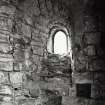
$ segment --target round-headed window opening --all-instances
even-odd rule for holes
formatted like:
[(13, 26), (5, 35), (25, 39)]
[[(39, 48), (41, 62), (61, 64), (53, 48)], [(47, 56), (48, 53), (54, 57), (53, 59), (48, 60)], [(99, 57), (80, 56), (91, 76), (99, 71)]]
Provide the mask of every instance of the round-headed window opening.
[(68, 47), (67, 38), (66, 34), (62, 31), (58, 31), (54, 34), (53, 41), (53, 51), (55, 54), (59, 54), (62, 55), (67, 54)]
[(51, 29), (49, 35), (48, 43), (47, 44), (47, 48), (48, 52), (61, 55), (66, 55), (70, 53), (71, 49), (71, 43), (70, 36), (67, 29), (64, 27), (55, 27)]

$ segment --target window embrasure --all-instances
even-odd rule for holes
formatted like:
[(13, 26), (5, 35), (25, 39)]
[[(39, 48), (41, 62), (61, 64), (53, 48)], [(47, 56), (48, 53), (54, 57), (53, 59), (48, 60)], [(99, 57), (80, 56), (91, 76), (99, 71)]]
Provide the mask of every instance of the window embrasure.
[(71, 49), (70, 34), (69, 36), (68, 30), (64, 27), (58, 27), (56, 26), (50, 30), (50, 35), (49, 36), (47, 48), (48, 52), (55, 54), (64, 55), (68, 55), (70, 53)]

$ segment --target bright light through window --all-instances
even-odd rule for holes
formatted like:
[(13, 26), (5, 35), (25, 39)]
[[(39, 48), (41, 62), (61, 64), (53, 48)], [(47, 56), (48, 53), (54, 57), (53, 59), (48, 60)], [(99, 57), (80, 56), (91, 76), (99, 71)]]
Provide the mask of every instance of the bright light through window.
[(54, 53), (62, 55), (65, 54), (67, 54), (67, 38), (64, 32), (60, 31), (56, 33), (54, 39)]

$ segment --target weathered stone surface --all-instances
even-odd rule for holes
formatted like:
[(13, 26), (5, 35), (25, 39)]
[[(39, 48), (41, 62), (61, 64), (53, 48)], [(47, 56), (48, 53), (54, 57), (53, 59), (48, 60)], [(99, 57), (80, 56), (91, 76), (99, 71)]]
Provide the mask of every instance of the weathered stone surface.
[(40, 39), (36, 40), (32, 40), (31, 45), (34, 46), (42, 46), (42, 43)]
[(25, 71), (26, 70), (26, 66), (24, 62), (19, 63), (21, 62), (14, 62), (14, 70), (16, 71), (20, 71), (24, 70)]
[(38, 89), (31, 89), (30, 92), (30, 96), (33, 98), (37, 98), (39, 96), (40, 90)]
[(2, 17), (1, 19), (0, 17), (0, 29), (7, 30), (8, 30), (7, 21), (7, 19), (6, 19)]
[(12, 91), (11, 87), (10, 87), (6, 85), (0, 85), (0, 94), (5, 95), (12, 95)]
[(105, 84), (103, 87), (103, 85), (99, 83), (100, 84), (96, 84), (92, 85), (92, 90), (91, 88), (92, 92), (91, 97), (95, 99), (97, 99), (104, 100), (105, 98)]
[(90, 71), (98, 71), (103, 70), (101, 71), (105, 70), (105, 68), (104, 61), (100, 59), (94, 59), (96, 60), (92, 60), (90, 63), (89, 61), (88, 68)]
[(8, 71), (12, 71), (13, 69), (13, 62), (9, 61), (0, 61), (0, 70)]
[(48, 14), (48, 12), (46, 6), (46, 2), (42, 0), (40, 0), (40, 2), (41, 14), (45, 15), (46, 17)]
[(92, 16), (84, 16), (84, 25), (85, 27), (84, 28), (85, 32), (93, 32), (97, 30), (97, 28), (95, 24), (97, 24), (95, 22), (95, 18), (94, 20)]
[(52, 4), (50, 0), (48, 0), (46, 3), (46, 4), (48, 11), (50, 11), (51, 13), (52, 9)]
[(32, 58), (33, 58), (33, 62), (40, 61), (40, 57), (37, 55), (33, 55)]
[(13, 27), (13, 20), (12, 19), (8, 19), (7, 22), (8, 26), (8, 30), (11, 31)]
[(92, 83), (93, 82), (92, 78), (93, 80), (92, 75), (91, 73), (76, 73), (78, 74), (74, 74), (73, 76), (75, 83)]
[(29, 98), (31, 98), (29, 92), (29, 90), (23, 89), (22, 90), (15, 88), (15, 101), (18, 105), (21, 101), (28, 99)]
[(31, 17), (30, 17), (26, 15), (24, 15), (24, 18), (26, 22), (30, 25), (34, 24), (33, 23)]
[[(30, 96), (29, 90), (28, 89), (24, 89), (14, 88), (14, 92), (16, 97), (17, 97), (18, 100), (19, 96), (23, 96), (27, 98), (28, 97)], [(20, 99), (21, 99), (21, 98), (20, 97)]]
[(11, 31), (13, 23), (12, 19), (9, 18), (4, 16), (0, 16), (0, 27), (1, 31), (6, 30)]
[(22, 29), (23, 35), (28, 36), (26, 37), (31, 37), (31, 27), (27, 25), (23, 24), (22, 25)]
[(22, 49), (18, 50), (15, 50), (14, 55), (13, 53), (14, 57), (14, 60), (17, 62), (24, 62), (25, 59), (24, 50), (20, 50)]
[(9, 83), (8, 73), (4, 72), (1, 72), (0, 70), (0, 83), (5, 83), (3, 84)]
[(80, 36), (83, 32), (84, 28), (83, 20), (83, 17), (79, 16), (83, 14), (82, 13), (78, 13), (80, 14), (76, 14), (75, 19), (76, 17), (75, 22), (75, 28), (77, 35), (76, 33), (76, 37), (79, 33)]
[(0, 94), (0, 101), (8, 102), (12, 102), (13, 98), (12, 100), (12, 97), (8, 96), (1, 96)]
[(38, 7), (38, 4), (37, 7), (32, 8), (34, 9), (33, 14), (37, 16), (40, 16), (41, 11), (40, 10)]
[[(8, 83), (8, 75), (11, 83), (9, 85), (14, 88), (13, 92), (14, 92), (12, 97), (15, 99), (10, 104), (11, 98), (7, 96), (13, 93), (5, 87), (0, 87), (0, 94), (2, 94), (0, 97), (0, 105), (36, 105), (41, 104), (42, 100), (40, 99), (36, 100), (37, 96), (39, 93), (38, 89), (41, 88), (47, 89), (58, 90), (56, 92), (60, 93), (63, 97), (67, 96), (67, 99), (63, 98), (63, 105), (88, 105), (86, 104), (93, 105), (104, 105), (104, 102), (95, 102), (96, 100), (85, 99), (81, 98), (75, 97), (76, 93), (75, 87), (69, 91), (69, 78), (65, 79), (64, 77), (58, 78), (53, 78), (51, 81), (51, 78), (47, 78), (47, 82), (41, 81), (39, 76), (35, 72), (40, 73), (41, 70), (45, 71), (43, 70), (41, 62), (43, 58), (48, 56), (46, 50), (46, 55), (44, 54), (47, 46), (48, 37), (50, 36), (50, 30), (54, 24), (58, 24), (63, 25), (68, 28), (69, 32), (73, 39), (72, 41), (72, 45), (78, 44), (78, 49), (74, 52), (73, 50), (74, 71), (80, 72), (80, 71), (85, 73), (81, 73), (74, 78), (76, 83), (86, 83), (86, 82), (90, 83), (92, 78), (91, 74), (86, 73), (90, 70), (94, 70), (92, 71), (103, 69), (104, 71), (104, 61), (99, 60), (99, 59), (91, 61), (91, 57), (96, 56), (95, 52), (96, 48), (98, 49), (100, 41), (100, 33), (97, 32), (95, 24), (94, 18), (90, 16), (84, 16), (84, 5), (83, 7), (84, 1), (68, 0), (55, 1), (53, 0), (1, 0), (0, 3), (0, 41), (4, 44), (0, 44), (0, 53), (11, 53), (11, 55), (7, 54), (0, 54), (0, 82), (1, 86), (6, 83)], [(70, 69), (70, 63), (68, 64), (63, 58), (62, 62), (60, 58), (59, 62), (54, 56), (50, 62), (52, 64), (49, 66), (49, 70), (56, 71), (57, 73), (61, 73), (60, 71), (66, 72), (66, 69)], [(101, 92), (99, 90), (100, 88), (96, 85), (103, 86), (100, 84), (104, 84), (104, 75), (96, 74), (100, 76), (95, 76), (95, 83), (96, 90), (93, 92), (99, 91), (100, 94), (105, 91), (103, 87)], [(47, 102), (46, 105), (56, 105), (55, 97), (53, 102), (53, 98), (48, 104)], [(24, 75), (30, 73), (30, 76), (26, 76), (24, 79)], [(66, 12), (67, 8), (65, 7), (69, 7), (69, 13)], [(20, 5), (15, 4), (16, 1)], [(68, 97), (68, 93), (70, 93), (70, 97)], [(89, 0), (85, 0), (86, 3)], [(70, 30), (72, 26), (73, 30)], [(72, 47), (74, 51), (74, 46), (72, 46)], [(7, 72), (3, 72), (4, 69)], [(3, 4), (2, 5), (2, 1), (4, 1)], [(73, 14), (73, 19), (71, 18)], [(11, 45), (9, 49), (9, 44)], [(101, 82), (99, 85), (99, 80)], [(4, 2), (6, 2), (6, 6), (5, 4)], [(70, 11), (72, 11), (72, 15)], [(6, 44), (9, 42), (7, 46)], [(30, 49), (27, 48), (30, 47)], [(99, 94), (93, 94), (98, 95)], [(73, 81), (74, 84), (74, 79)]]
[(43, 56), (43, 49), (41, 48), (37, 50), (37, 54), (40, 54), (38, 55)]
[(14, 72), (10, 73), (10, 80), (14, 87), (20, 87), (22, 84), (23, 80), (23, 76), (24, 74), (20, 72)]
[[(43, 49), (41, 48), (36, 47), (32, 47), (33, 49), (33, 54), (41, 56), (43, 56)], [(39, 47), (40, 47), (40, 46), (39, 45)]]
[(0, 43), (0, 51), (6, 53), (7, 53), (12, 50), (12, 48), (9, 44), (5, 43)]
[(88, 46), (84, 49), (85, 54), (88, 56), (95, 56), (96, 54), (95, 46), (90, 45)]
[(92, 44), (96, 45), (100, 43), (100, 32), (97, 32), (93, 33), (85, 33), (84, 38), (85, 39), (83, 39), (86, 44)]
[(6, 43), (9, 42), (9, 36), (6, 35), (1, 32), (0, 33), (0, 41), (1, 43), (4, 42)]
[(35, 105), (35, 99), (32, 100), (32, 99), (28, 100), (21, 100), (17, 103), (20, 105)]
[(76, 57), (74, 61), (76, 63), (74, 63), (76, 71), (81, 72), (86, 72), (86, 66), (88, 62), (88, 57), (83, 54), (83, 51), (79, 52), (78, 53), (76, 56)]
[(13, 60), (13, 56), (10, 54), (6, 54), (0, 53), (0, 59), (1, 63), (2, 61), (6, 62), (7, 61), (11, 61), (12, 62)]
[(13, 102), (0, 102), (0, 105), (13, 105)]
[(14, 13), (16, 9), (15, 7), (11, 6), (1, 6), (0, 9), (0, 13), (13, 14), (14, 14)]
[(11, 31), (12, 27), (13, 24), (12, 19), (8, 19), (8, 17), (4, 18), (6, 17), (1, 16), (0, 19), (0, 25), (1, 33), (4, 29), (5, 30)]

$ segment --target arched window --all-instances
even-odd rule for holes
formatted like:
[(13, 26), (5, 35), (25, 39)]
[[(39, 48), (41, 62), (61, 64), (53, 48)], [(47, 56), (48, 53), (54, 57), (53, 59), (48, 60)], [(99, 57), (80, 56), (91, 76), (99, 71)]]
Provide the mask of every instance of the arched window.
[(62, 31), (59, 31), (55, 33), (54, 37), (53, 41), (54, 39), (53, 43), (54, 41), (53, 45), (54, 43), (53, 48), (55, 54), (59, 54), (62, 55), (67, 53), (67, 47), (68, 49), (67, 45), (68, 47), (67, 42), (67, 38), (66, 34)]
[(47, 48), (48, 52), (55, 54), (64, 55), (66, 55), (70, 53), (71, 49), (71, 45), (70, 34), (66, 28), (62, 26), (55, 26), (50, 30), (49, 37), (47, 44)]
[(71, 37), (71, 33), (72, 35), (71, 31), (72, 32), (70, 28), (69, 29), (67, 28), (62, 24), (56, 24), (50, 28), (49, 35), (47, 42), (47, 51), (49, 55), (52, 54), (53, 55), (54, 54), (61, 55), (58, 57), (62, 56), (61, 57), (65, 56), (69, 56), (71, 60), (71, 65), (73, 70), (74, 68), (74, 62), (72, 54), (72, 50)]

